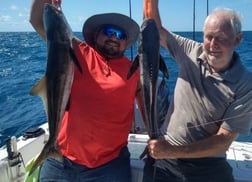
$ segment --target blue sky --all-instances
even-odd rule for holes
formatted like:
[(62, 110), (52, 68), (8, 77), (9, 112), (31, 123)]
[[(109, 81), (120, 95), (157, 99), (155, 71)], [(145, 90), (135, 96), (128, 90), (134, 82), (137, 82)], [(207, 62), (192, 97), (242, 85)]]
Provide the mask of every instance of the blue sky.
[[(66, 17), (68, 19), (69, 23), (74, 31), (81, 31), (83, 23), (89, 16), (100, 13), (109, 12), (118, 12), (124, 14), (129, 15), (129, 0), (62, 0), (62, 7)], [(191, 31), (193, 23), (193, 0), (159, 0), (161, 18), (164, 26), (172, 31)], [(0, 31), (34, 31), (29, 22), (29, 16), (31, 0), (0, 0)], [(216, 7), (226, 7), (234, 9), (240, 13), (242, 17), (243, 26), (243, 30), (252, 30), (252, 25), (251, 21), (252, 17), (252, 0), (209, 0), (209, 12)], [(196, 30), (201, 31), (202, 29), (204, 19), (207, 13), (207, 0), (195, 0), (196, 4)], [(142, 14), (143, 0), (131, 0), (131, 14), (133, 19), (137, 21), (138, 24), (141, 24)]]

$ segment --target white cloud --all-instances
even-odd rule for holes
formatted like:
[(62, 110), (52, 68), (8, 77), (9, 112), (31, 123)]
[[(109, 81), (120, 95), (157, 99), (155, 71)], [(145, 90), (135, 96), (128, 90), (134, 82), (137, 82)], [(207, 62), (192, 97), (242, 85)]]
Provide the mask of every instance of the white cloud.
[(11, 5), (10, 9), (15, 11), (16, 10), (20, 9), (15, 5)]
[(11, 19), (11, 16), (7, 15), (3, 15), (1, 16), (0, 17), (0, 22), (7, 22), (11, 21), (12, 17)]
[(18, 15), (19, 17), (23, 17), (25, 15), (23, 13), (19, 13)]

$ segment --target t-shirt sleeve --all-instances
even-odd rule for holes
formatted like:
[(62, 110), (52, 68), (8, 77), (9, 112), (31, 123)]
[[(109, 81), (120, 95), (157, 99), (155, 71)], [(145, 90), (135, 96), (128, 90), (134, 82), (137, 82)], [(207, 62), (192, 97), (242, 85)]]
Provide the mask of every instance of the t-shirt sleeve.
[(240, 133), (246, 135), (247, 135), (251, 132), (250, 131), (252, 124), (252, 90), (250, 89), (249, 91), (242, 96), (236, 99), (235, 100), (227, 109), (223, 118), (224, 121), (221, 126), (222, 127), (226, 129), (231, 131)]

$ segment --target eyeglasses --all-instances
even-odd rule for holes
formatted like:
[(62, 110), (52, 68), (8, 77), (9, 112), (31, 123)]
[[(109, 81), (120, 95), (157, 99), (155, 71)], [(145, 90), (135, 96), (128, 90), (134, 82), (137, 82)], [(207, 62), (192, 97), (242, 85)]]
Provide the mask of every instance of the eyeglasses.
[(111, 37), (114, 35), (118, 40), (122, 40), (127, 39), (127, 38), (126, 34), (122, 31), (113, 27), (108, 26), (104, 28), (103, 31), (103, 32), (106, 36)]

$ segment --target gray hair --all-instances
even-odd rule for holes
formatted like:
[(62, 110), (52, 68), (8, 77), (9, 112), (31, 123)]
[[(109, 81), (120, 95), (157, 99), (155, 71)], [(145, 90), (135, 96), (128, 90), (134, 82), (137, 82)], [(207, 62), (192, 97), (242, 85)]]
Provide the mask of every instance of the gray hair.
[(221, 15), (225, 15), (230, 21), (230, 23), (232, 27), (233, 31), (235, 35), (241, 32), (242, 30), (241, 20), (241, 16), (235, 11), (231, 9), (227, 8), (217, 8), (213, 10), (211, 14), (209, 14), (205, 20), (203, 30), (205, 30), (205, 27), (206, 23), (208, 20), (212, 15), (216, 15), (220, 14)]

